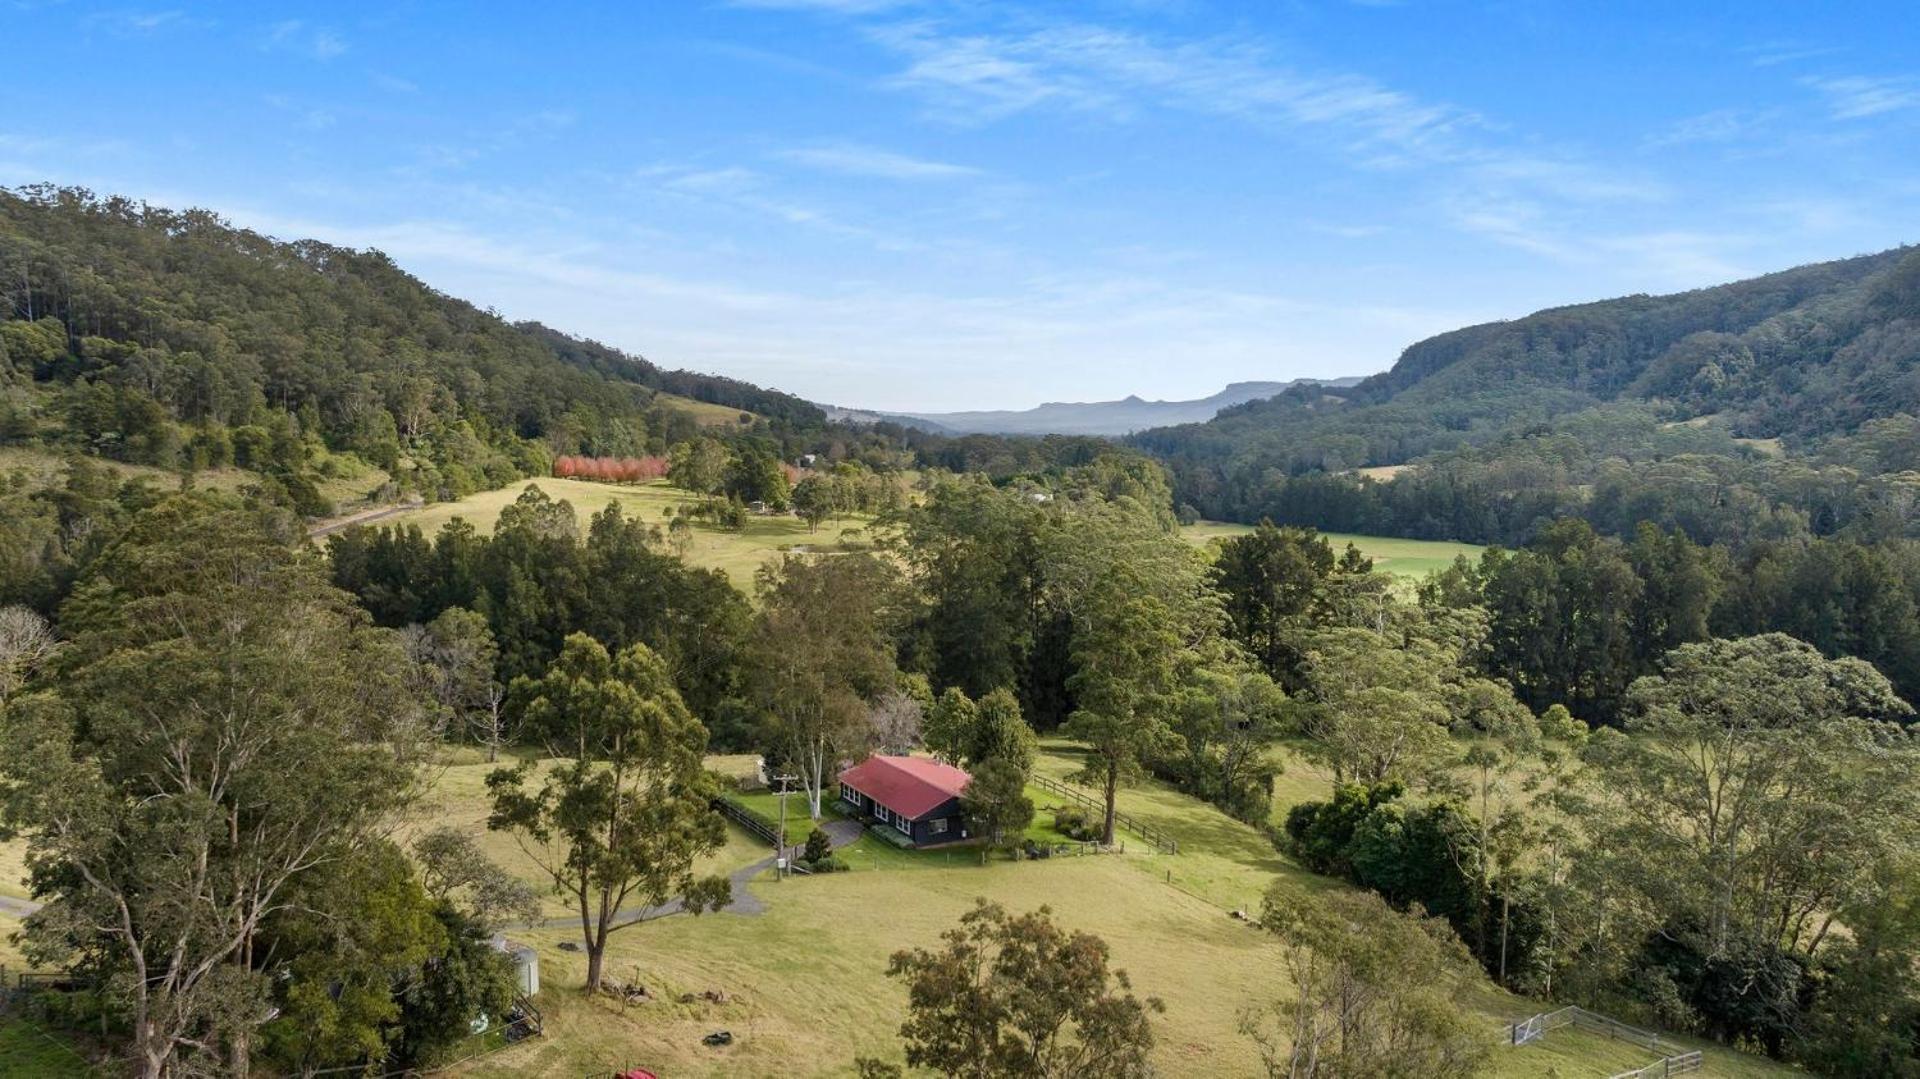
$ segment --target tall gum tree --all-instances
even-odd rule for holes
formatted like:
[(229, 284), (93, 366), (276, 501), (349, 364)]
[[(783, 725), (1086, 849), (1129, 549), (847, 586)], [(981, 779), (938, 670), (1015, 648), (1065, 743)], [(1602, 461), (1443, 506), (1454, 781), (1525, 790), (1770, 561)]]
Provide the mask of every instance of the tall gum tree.
[(710, 807), (716, 791), (702, 764), (707, 731), (686, 708), (662, 662), (644, 645), (633, 644), (615, 656), (584, 633), (568, 636), (558, 658), (542, 678), (516, 680), (513, 692), (528, 730), (543, 738), (555, 762), (540, 776), (531, 760), (490, 774), (487, 781), (492, 803), (489, 828), (510, 832), (576, 909), (588, 962), (587, 991), (600, 989), (606, 945), (612, 933), (638, 922), (629, 903), (655, 908), (674, 901), (693, 914), (722, 907), (732, 898), (726, 877), (695, 877), (695, 860), (725, 843), (724, 822)]
[(201, 495), (181, 495), (143, 513), (92, 566), (61, 614), (70, 641), (52, 691), (19, 698), (6, 712), (0, 761), (6, 828), (27, 834), (34, 892), (47, 903), (25, 926), (28, 954), (99, 975), (125, 1005), (135, 1071), (149, 1077), (204, 1071), (245, 1075), (255, 1033), (270, 1019), (270, 977), (254, 947), (262, 930), (315, 877), (330, 873), (383, 833), (412, 792), (426, 743), (424, 710), (408, 689), (408, 661), (394, 632), (374, 628), (348, 595), (331, 587), (296, 524)]

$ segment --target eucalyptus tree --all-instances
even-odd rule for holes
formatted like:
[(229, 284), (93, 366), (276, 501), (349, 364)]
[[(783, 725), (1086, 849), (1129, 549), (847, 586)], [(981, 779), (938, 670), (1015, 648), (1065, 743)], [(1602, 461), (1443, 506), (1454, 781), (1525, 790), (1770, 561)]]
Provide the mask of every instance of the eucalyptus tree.
[(1102, 843), (1114, 843), (1118, 788), (1144, 774), (1148, 762), (1177, 748), (1179, 736), (1172, 726), (1176, 688), (1176, 657), (1183, 643), (1175, 613), (1144, 587), (1132, 567), (1123, 565), (1094, 587), (1084, 601), (1084, 626), (1073, 638), (1074, 673), (1068, 683), (1077, 705), (1063, 729), (1065, 734), (1088, 748), (1086, 762), (1075, 778), (1096, 785), (1103, 795)]
[(725, 824), (710, 806), (716, 791), (702, 764), (707, 731), (687, 710), (662, 663), (643, 645), (633, 644), (615, 656), (585, 633), (568, 636), (559, 657), (540, 679), (517, 679), (513, 689), (530, 729), (558, 760), (542, 772), (530, 761), (489, 773), (490, 829), (509, 832), (576, 910), (588, 963), (586, 990), (600, 989), (607, 938), (634, 923), (629, 902), (654, 908), (675, 900), (691, 914), (716, 909), (730, 901), (730, 885), (724, 877), (697, 877), (696, 860), (725, 844)]
[(256, 1033), (269, 1019), (273, 975), (255, 949), (262, 931), (293, 904), (352, 898), (310, 887), (374, 843), (413, 793), (429, 730), (421, 703), (409, 692), (409, 662), (394, 632), (373, 628), (350, 596), (331, 587), (296, 524), (206, 496), (181, 495), (137, 516), (121, 537), (92, 564), (61, 616), (70, 643), (51, 691), (20, 696), (9, 706), (0, 763), (6, 829), (27, 834), (35, 893), (47, 903), (23, 930), (29, 955), (99, 975), (125, 1006), (135, 1069), (154, 1077), (197, 1068), (244, 1074)]
[(1898, 722), (1913, 714), (1880, 673), (1856, 658), (1827, 659), (1809, 645), (1780, 634), (1684, 645), (1667, 654), (1658, 673), (1637, 680), (1629, 691), (1626, 733), (1599, 732), (1587, 751), (1609, 796), (1595, 824), (1615, 853), (1622, 881), (1644, 904), (1644, 914), (1667, 925), (1696, 925), (1699, 949), (1709, 955), (1726, 955), (1744, 940), (1813, 956), (1829, 938), (1839, 909), (1857, 901), (1880, 869), (1920, 840), (1911, 808), (1920, 797), (1920, 749)]
[(898, 603), (898, 573), (891, 564), (868, 553), (819, 557), (789, 556), (763, 566), (757, 578), (761, 609), (751, 640), (750, 690), (765, 719), (765, 738), (774, 754), (796, 770), (806, 795), (810, 818), (820, 818), (822, 795), (844, 757), (864, 748), (869, 733), (868, 712), (871, 703), (898, 685), (892, 637)]

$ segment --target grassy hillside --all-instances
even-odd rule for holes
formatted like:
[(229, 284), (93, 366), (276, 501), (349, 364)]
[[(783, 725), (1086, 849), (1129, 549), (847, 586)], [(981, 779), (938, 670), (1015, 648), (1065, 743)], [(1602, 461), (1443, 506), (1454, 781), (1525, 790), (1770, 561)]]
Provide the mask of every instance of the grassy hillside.
[[(433, 504), (384, 520), (382, 524), (417, 525), (430, 535), (455, 516), (466, 519), (482, 532), (490, 533), (502, 508), (511, 503), (528, 484), (536, 485), (552, 497), (570, 502), (582, 523), (609, 504), (619, 504), (625, 514), (665, 527), (668, 509), (691, 504), (694, 500), (685, 492), (659, 481), (634, 485), (619, 485), (568, 479), (549, 478), (525, 481), (451, 502)], [(727, 532), (696, 521), (686, 560), (693, 565), (724, 570), (737, 588), (751, 590), (754, 573), (762, 563), (784, 551), (800, 549), (826, 550), (867, 543), (867, 519), (843, 518), (823, 523), (811, 533), (804, 521), (789, 515), (750, 516), (743, 532)]]
[[(469, 1075), (575, 1074), (633, 1064), (676, 1076), (847, 1075), (857, 1053), (893, 1054), (904, 992), (881, 973), (893, 949), (930, 945), (979, 896), (1022, 910), (1049, 904), (1062, 924), (1100, 934), (1140, 989), (1166, 1000), (1155, 1061), (1167, 1075), (1250, 1075), (1259, 1065), (1252, 1045), (1237, 1029), (1240, 1007), (1281, 993), (1277, 951), (1266, 936), (1227, 916), (1232, 909), (1253, 909), (1276, 876), (1304, 890), (1344, 887), (1291, 865), (1260, 833), (1164, 786), (1149, 784), (1123, 791), (1122, 808), (1179, 836), (1182, 854), (1157, 856), (1130, 845), (1127, 855), (979, 865), (970, 858), (926, 858), (911, 863), (855, 859), (850, 873), (751, 885), (770, 908), (760, 917), (725, 914), (667, 919), (616, 935), (607, 963), (616, 980), (642, 982), (663, 1001), (626, 1009), (609, 1000), (585, 1000), (573, 989), (584, 975), (583, 957), (560, 949), (573, 930), (517, 932), (540, 948), (550, 1036), (463, 1069)], [(1544, 1047), (1496, 1053), (1490, 1075), (1538, 1076), (1554, 1065), (1566, 1076), (1603, 1075), (1646, 1061), (1634, 1050), (1569, 1036)], [(1460, 986), (1462, 998), (1486, 1017), (1490, 1039), (1500, 1024), (1541, 1008), (1477, 981)], [(1705, 1075), (1771, 1077), (1788, 1071), (1761, 1059), (1714, 1048)], [(1061, 777), (1078, 767), (1078, 752), (1069, 744), (1049, 740), (1040, 755), (1039, 773)], [(672, 1003), (680, 993), (722, 988), (733, 999), (726, 1005)], [(707, 1049), (699, 1039), (714, 1029), (731, 1029), (737, 1042), (727, 1049)], [(469, 789), (473, 765), (450, 769), (444, 784)], [(744, 863), (760, 856), (756, 845), (735, 843), (728, 851)]]
[(654, 397), (655, 404), (688, 415), (702, 428), (728, 428), (742, 426), (741, 416), (753, 417), (752, 412), (743, 412), (741, 409), (661, 392)]
[[(1449, 567), (1457, 556), (1464, 555), (1471, 559), (1477, 558), (1483, 548), (1471, 544), (1328, 532), (1323, 534), (1337, 552), (1350, 543), (1373, 560), (1377, 569), (1412, 578), (1421, 578)], [(1197, 545), (1203, 545), (1215, 539), (1251, 533), (1254, 526), (1226, 522), (1202, 521), (1181, 528), (1183, 538)]]
[[(766, 913), (671, 917), (617, 933), (607, 959), (613, 980), (646, 984), (656, 1002), (625, 1008), (609, 998), (581, 997), (585, 957), (560, 947), (578, 936), (575, 928), (509, 929), (540, 952), (548, 1036), (454, 1070), (467, 1076), (574, 1075), (638, 1065), (672, 1076), (845, 1076), (858, 1053), (895, 1057), (905, 991), (883, 973), (892, 950), (933, 944), (979, 896), (1021, 911), (1048, 904), (1063, 925), (1100, 934), (1140, 990), (1165, 999), (1154, 1060), (1166, 1075), (1246, 1075), (1259, 1067), (1255, 1048), (1238, 1030), (1240, 1010), (1283, 993), (1277, 948), (1266, 935), (1228, 916), (1231, 910), (1254, 910), (1275, 878), (1305, 892), (1346, 887), (1293, 866), (1261, 833), (1161, 784), (1149, 783), (1122, 791), (1122, 809), (1177, 836), (1183, 853), (1160, 856), (1129, 843), (1127, 854), (979, 865), (973, 857), (904, 853), (874, 842), (875, 857), (852, 853), (850, 873), (777, 882), (765, 875), (749, 886), (767, 905)], [(538, 872), (510, 837), (486, 832), (483, 779), (492, 766), (464, 750), (451, 756), (402, 836), (444, 822), (477, 836), (491, 855), (536, 883)], [(1500, 1077), (1602, 1076), (1652, 1061), (1642, 1050), (1568, 1030), (1533, 1048), (1496, 1050), (1487, 1074)], [(1461, 1001), (1484, 1017), (1490, 1040), (1502, 1024), (1548, 1007), (1503, 993), (1476, 978), (1457, 987)], [(1709, 1053), (1703, 1075), (1758, 1079), (1794, 1073), (1767, 1060), (1684, 1039), (1674, 1041)], [(734, 828), (727, 846), (708, 860), (707, 869), (722, 873), (766, 857), (759, 841)], [(1043, 743), (1036, 771), (1062, 778), (1080, 766), (1078, 749), (1052, 738)], [(1276, 809), (1326, 792), (1325, 778), (1305, 768), (1283, 778)], [(732, 999), (726, 1005), (676, 1003), (679, 994), (721, 989)], [(732, 1030), (736, 1044), (717, 1050), (700, 1044), (705, 1033)], [(18, 955), (0, 937), (0, 962), (17, 967)], [(714, 758), (712, 766), (737, 770), (743, 759)], [(564, 906), (549, 898), (547, 917), (566, 917)], [(797, 828), (801, 800), (788, 801)]]

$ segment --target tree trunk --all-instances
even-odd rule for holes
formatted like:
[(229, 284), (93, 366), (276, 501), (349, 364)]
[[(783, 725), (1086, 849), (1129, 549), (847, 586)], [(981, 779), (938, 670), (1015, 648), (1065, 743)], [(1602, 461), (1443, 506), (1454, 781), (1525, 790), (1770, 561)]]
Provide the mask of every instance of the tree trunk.
[(1508, 986), (1507, 965), (1511, 899), (1510, 895), (1503, 894), (1503, 906), (1501, 918), (1501, 926), (1499, 960), (1499, 984), (1503, 987)]
[(244, 1026), (235, 1035), (229, 1046), (228, 1075), (236, 1079), (246, 1079), (250, 1074), (250, 1054), (251, 1030)]
[(591, 941), (588, 945), (588, 967), (586, 985), (586, 990), (589, 995), (596, 993), (600, 990), (603, 976), (603, 968), (604, 946), (596, 947)]
[(165, 1079), (170, 1055), (170, 1047), (160, 1039), (150, 1018), (136, 1019), (136, 1053), (140, 1059), (141, 1075), (144, 1079)]
[(1105, 782), (1105, 812), (1103, 832), (1103, 843), (1107, 846), (1113, 846), (1115, 835), (1117, 788), (1119, 776), (1118, 763), (1109, 762)]

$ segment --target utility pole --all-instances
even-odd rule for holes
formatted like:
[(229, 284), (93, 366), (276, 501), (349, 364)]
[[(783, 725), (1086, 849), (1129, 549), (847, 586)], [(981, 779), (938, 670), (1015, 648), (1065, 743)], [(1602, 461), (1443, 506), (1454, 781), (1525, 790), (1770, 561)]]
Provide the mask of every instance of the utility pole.
[(771, 777), (778, 786), (780, 812), (776, 835), (775, 863), (776, 881), (783, 879), (787, 875), (786, 858), (786, 805), (791, 783), (800, 778), (796, 775), (784, 774)]

